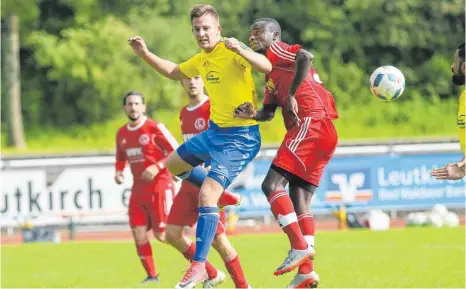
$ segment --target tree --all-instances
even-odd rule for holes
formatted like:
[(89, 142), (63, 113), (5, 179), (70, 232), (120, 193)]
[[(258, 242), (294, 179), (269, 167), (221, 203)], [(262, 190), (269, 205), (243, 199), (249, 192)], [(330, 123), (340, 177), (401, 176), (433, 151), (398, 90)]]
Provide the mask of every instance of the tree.
[(25, 148), (26, 146), (24, 135), (24, 131), (21, 107), (20, 75), (19, 52), (19, 25), (18, 17), (10, 12), (6, 17), (5, 24), (5, 39), (6, 44), (3, 49), (5, 62), (4, 73), (5, 73), (6, 101), (7, 105), (6, 116), (8, 130), (7, 131), (7, 145), (19, 148)]

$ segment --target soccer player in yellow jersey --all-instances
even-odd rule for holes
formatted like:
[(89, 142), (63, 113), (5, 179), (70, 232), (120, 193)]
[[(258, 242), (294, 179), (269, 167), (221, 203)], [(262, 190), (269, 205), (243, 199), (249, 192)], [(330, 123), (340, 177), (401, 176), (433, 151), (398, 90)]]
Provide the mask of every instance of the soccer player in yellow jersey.
[[(128, 41), (135, 53), (165, 77), (176, 80), (201, 76), (211, 101), (211, 110), (209, 128), (203, 132), (189, 139), (167, 158), (166, 165), (170, 172), (201, 187), (198, 211), (199, 215), (196, 233), (196, 252), (190, 268), (175, 288), (192, 288), (197, 284), (205, 280), (205, 262), (216, 231), (218, 220), (218, 200), (223, 191), (256, 155), (261, 147), (260, 135), (257, 120), (234, 118), (234, 109), (245, 102), (255, 103), (256, 93), (251, 73), (251, 69), (268, 74), (272, 68), (270, 61), (264, 56), (251, 50), (234, 38), (225, 39), (221, 37), (221, 28), (216, 10), (211, 5), (197, 4), (190, 11), (192, 30), (201, 52), (179, 65), (150, 53), (143, 39), (139, 36), (131, 37)], [(209, 163), (211, 168), (208, 173), (198, 164)]]
[[(465, 92), (464, 89), (459, 98), (459, 107), (457, 119), (458, 133), (461, 149), (463, 153), (463, 159), (456, 163), (450, 164), (444, 167), (437, 169), (432, 170), (431, 175), (437, 179), (441, 179), (456, 180), (463, 178), (465, 175), (465, 123)], [(453, 62), (451, 66), (453, 74), (452, 78), (453, 84), (461, 86), (465, 84), (465, 43), (461, 43), (457, 48), (455, 52), (454, 58)]]

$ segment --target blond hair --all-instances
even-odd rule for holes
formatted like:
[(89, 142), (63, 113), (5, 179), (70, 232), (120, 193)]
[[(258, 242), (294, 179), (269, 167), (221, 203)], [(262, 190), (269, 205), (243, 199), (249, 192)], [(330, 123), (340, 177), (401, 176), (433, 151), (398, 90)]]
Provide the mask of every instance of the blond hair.
[(193, 6), (190, 11), (190, 17), (191, 21), (195, 18), (197, 18), (202, 16), (206, 14), (209, 14), (213, 16), (218, 20), (219, 18), (218, 14), (216, 10), (213, 6), (206, 4), (197, 4)]

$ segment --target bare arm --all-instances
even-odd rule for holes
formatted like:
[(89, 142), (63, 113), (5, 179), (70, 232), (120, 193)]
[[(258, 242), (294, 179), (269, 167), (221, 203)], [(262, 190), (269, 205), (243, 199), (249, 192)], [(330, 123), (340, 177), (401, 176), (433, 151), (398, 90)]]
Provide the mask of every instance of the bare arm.
[(241, 105), (235, 109), (234, 116), (239, 118), (248, 119), (253, 119), (262, 122), (268, 121), (272, 120), (275, 114), (275, 112), (277, 108), (277, 104), (264, 104), (262, 108), (260, 110), (256, 111), (253, 106), (250, 102), (246, 102)]
[(229, 49), (236, 52), (248, 62), (255, 71), (261, 72), (266, 74), (271, 72), (272, 68), (272, 65), (268, 59), (264, 55), (257, 53), (253, 51), (248, 47), (234, 38), (228, 38), (225, 42), (225, 46)]
[(311, 53), (303, 49), (300, 49), (297, 53), (295, 59), (295, 71), (292, 83), (290, 87), (289, 94), (289, 96), (294, 96), (298, 88), (304, 80), (309, 72), (314, 57)]
[(297, 53), (295, 59), (295, 71), (291, 86), (289, 90), (288, 95), (286, 110), (291, 116), (295, 124), (299, 124), (300, 120), (298, 116), (299, 109), (298, 104), (295, 98), (295, 94), (298, 88), (306, 77), (312, 64), (313, 56), (311, 53), (301, 48)]
[(248, 50), (241, 50), (243, 51), (239, 54), (249, 62), (254, 70), (266, 74), (271, 72), (272, 68), (272, 66), (270, 62), (264, 55)]
[(168, 60), (163, 59), (152, 53), (148, 51), (146, 54), (140, 56), (142, 59), (158, 72), (164, 76), (170, 79), (175, 80), (179, 80), (186, 77), (181, 71), (178, 65)]
[(255, 116), (252, 118), (254, 119), (261, 122), (269, 121), (273, 119), (275, 114), (276, 108), (277, 110), (277, 105), (275, 104), (264, 104), (262, 108), (256, 112)]
[(140, 57), (153, 68), (158, 72), (167, 78), (175, 80), (179, 80), (186, 77), (181, 71), (178, 64), (176, 64), (168, 60), (163, 59), (152, 53), (148, 49), (143, 39), (139, 36), (135, 36), (128, 39), (129, 44), (137, 55)]

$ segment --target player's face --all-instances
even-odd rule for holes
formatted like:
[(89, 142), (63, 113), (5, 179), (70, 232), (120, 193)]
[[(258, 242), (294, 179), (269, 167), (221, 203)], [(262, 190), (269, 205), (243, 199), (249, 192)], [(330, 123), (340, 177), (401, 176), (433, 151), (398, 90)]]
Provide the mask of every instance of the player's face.
[(209, 51), (214, 49), (216, 44), (220, 41), (220, 34), (222, 29), (220, 25), (218, 20), (215, 16), (208, 14), (204, 14), (202, 17), (193, 18), (192, 23), (192, 31), (194, 35), (199, 47), (202, 49)]
[(250, 47), (257, 52), (265, 52), (273, 43), (276, 39), (273, 32), (268, 29), (265, 22), (260, 21), (255, 23), (250, 27), (249, 40)]
[(459, 50), (456, 50), (454, 57), (454, 60), (451, 66), (452, 72), (453, 74), (452, 78), (452, 82), (456, 85), (464, 85), (465, 83), (465, 62), (460, 59), (459, 54)]
[(186, 78), (181, 80), (183, 86), (185, 90), (188, 94), (190, 98), (194, 98), (201, 94), (203, 92), (204, 86), (202, 79), (199, 75), (195, 77), (191, 78)]
[(140, 119), (144, 114), (146, 110), (146, 106), (143, 102), (141, 97), (137, 95), (131, 95), (126, 98), (126, 103), (124, 107), (124, 109), (128, 117), (131, 121), (136, 121)]

